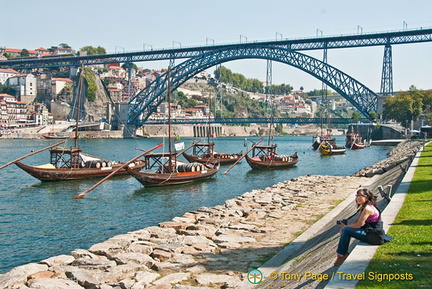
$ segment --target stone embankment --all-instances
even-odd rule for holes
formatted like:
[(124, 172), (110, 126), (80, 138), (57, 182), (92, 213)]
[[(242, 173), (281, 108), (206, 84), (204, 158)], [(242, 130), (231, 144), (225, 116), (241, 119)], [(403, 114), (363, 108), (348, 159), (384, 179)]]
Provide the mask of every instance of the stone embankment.
[[(211, 208), (203, 207), (155, 226), (113, 237), (88, 249), (76, 249), (68, 255), (56, 256), (42, 261), (38, 264), (32, 263), (18, 267), (0, 276), (0, 288), (98, 288), (102, 289), (117, 288), (176, 288), (180, 289), (193, 288), (236, 288), (245, 278), (248, 271), (261, 265), (278, 252), (288, 243), (346, 198), (369, 179), (362, 177), (350, 176), (344, 177), (308, 175), (280, 183), (268, 188), (245, 193), (220, 205)], [(412, 152), (412, 143), (407, 142), (397, 148), (399, 158), (403, 158)]]
[(397, 145), (394, 149), (390, 151), (387, 158), (373, 165), (361, 170), (354, 174), (354, 176), (365, 177), (372, 177), (378, 174), (382, 174), (392, 169), (397, 166), (402, 164), (408, 160), (412, 160), (416, 154), (423, 145), (423, 142), (419, 141), (413, 141), (407, 140)]

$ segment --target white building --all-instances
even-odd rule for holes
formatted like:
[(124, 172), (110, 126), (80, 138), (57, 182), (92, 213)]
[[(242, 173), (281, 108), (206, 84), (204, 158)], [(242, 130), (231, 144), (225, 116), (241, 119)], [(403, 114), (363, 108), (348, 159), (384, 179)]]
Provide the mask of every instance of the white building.
[(13, 77), (19, 74), (18, 73), (18, 72), (12, 69), (4, 69), (0, 68), (0, 84), (4, 85), (8, 78)]
[(8, 78), (5, 84), (11, 86), (16, 92), (16, 96), (19, 100), (27, 103), (31, 103), (36, 98), (37, 94), (37, 81), (35, 76), (31, 74), (24, 75), (18, 75)]

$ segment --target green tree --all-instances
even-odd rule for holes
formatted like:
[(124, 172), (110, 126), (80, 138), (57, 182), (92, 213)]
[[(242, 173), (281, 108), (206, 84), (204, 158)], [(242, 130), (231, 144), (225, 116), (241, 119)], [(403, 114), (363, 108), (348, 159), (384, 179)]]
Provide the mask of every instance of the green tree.
[(353, 122), (357, 122), (360, 121), (361, 117), (361, 116), (360, 112), (356, 111), (353, 111), (352, 115), (351, 116), (351, 120), (352, 118)]
[(369, 115), (370, 119), (374, 121), (379, 119), (379, 114), (376, 112), (373, 111), (369, 113)]
[(383, 120), (394, 120), (400, 123), (404, 128), (409, 128), (411, 121), (415, 121), (422, 112), (422, 100), (417, 90), (412, 90), (405, 92), (400, 92), (394, 97), (389, 97), (384, 101), (383, 106)]
[(58, 47), (67, 48), (71, 48), (68, 44), (64, 43), (62, 43), (58, 45), (60, 46)]
[(28, 50), (24, 48), (25, 49), (22, 49), (21, 53), (20, 51), (20, 56), (23, 57), (28, 57), (30, 55)]
[(80, 51), (83, 51), (87, 52), (87, 55), (95, 55), (106, 54), (106, 49), (100, 46), (96, 47), (90, 46), (85, 46), (81, 48)]
[(138, 71), (138, 66), (136, 64), (127, 62), (128, 63), (124, 63), (122, 66), (123, 69), (128, 70), (129, 67), (131, 67), (131, 69), (135, 69), (133, 70)]
[(87, 100), (90, 102), (94, 102), (96, 98), (97, 85), (96, 84), (96, 79), (95, 75), (90, 68), (86, 67), (84, 69), (84, 78), (87, 84)]
[(8, 94), (11, 95), (15, 95), (15, 91), (11, 86), (5, 85), (4, 85), (0, 83), (0, 93)]

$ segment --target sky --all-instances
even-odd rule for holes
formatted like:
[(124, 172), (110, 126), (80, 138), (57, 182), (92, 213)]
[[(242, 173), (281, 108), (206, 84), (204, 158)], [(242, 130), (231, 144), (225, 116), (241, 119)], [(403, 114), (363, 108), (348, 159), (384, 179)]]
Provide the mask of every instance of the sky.
[[(432, 28), (432, 0), (403, 1), (399, 0), (329, 0), (325, 1), (311, 0), (294, 1), (288, 0), (224, 0), (214, 1), (192, 0), (174, 0), (154, 1), (132, 0), (115, 1), (111, 0), (86, 0), (62, 1), (54, 0), (32, 1), (26, 0), (19, 2), (0, 0), (0, 19), (1, 23), (0, 46), (31, 49), (46, 48), (64, 43), (76, 50), (87, 45), (104, 47), (108, 53), (164, 48), (202, 46), (208, 43), (222, 44), (283, 39), (311, 38), (318, 35), (328, 36), (395, 31), (404, 29)], [(432, 42), (428, 43), (396, 45), (392, 47), (394, 91), (408, 90), (412, 84), (419, 89), (432, 89), (431, 69), (432, 63)], [(328, 49), (328, 63), (348, 74), (374, 91), (379, 92), (381, 80), (384, 47)], [(285, 64), (273, 62), (272, 84), (290, 84), (296, 91), (302, 87), (306, 91), (323, 88), (321, 82), (308, 74)], [(247, 59), (223, 63), (225, 67), (248, 78), (254, 78), (266, 81), (266, 60)], [(168, 67), (167, 61), (135, 63), (141, 68), (160, 69)], [(303, 52), (319, 59), (323, 59), (323, 50)]]

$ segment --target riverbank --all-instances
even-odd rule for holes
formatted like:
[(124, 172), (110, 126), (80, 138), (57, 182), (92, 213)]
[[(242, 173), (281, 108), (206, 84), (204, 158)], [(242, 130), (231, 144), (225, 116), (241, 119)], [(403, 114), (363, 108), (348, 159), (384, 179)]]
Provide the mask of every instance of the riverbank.
[[(48, 135), (50, 133), (54, 133), (60, 136), (67, 136), (70, 138), (74, 138), (74, 132), (66, 132), (62, 130), (74, 125), (69, 122), (60, 122), (54, 125), (29, 128), (22, 128), (2, 133), (0, 139), (42, 139), (44, 135)], [(267, 136), (269, 132), (268, 124), (252, 124), (245, 126), (217, 125), (212, 125), (220, 129), (214, 129), (216, 137), (239, 137), (262, 136)], [(178, 135), (182, 137), (197, 137), (205, 135), (206, 129), (203, 125), (172, 125), (172, 135)], [(145, 125), (136, 131), (137, 137), (166, 137), (168, 134), (168, 125)], [(284, 125), (283, 130), (285, 134), (296, 136), (313, 136), (319, 134), (319, 127), (315, 125), (305, 125), (293, 127), (289, 125)], [(80, 138), (123, 138), (125, 133), (121, 130), (103, 130), (99, 131), (80, 131)], [(344, 135), (345, 130), (332, 129), (332, 135)], [(278, 134), (274, 131), (271, 133), (276, 136)]]
[[(180, 284), (202, 288), (238, 287), (246, 275), (249, 269), (258, 267), (279, 251), (299, 234), (353, 193), (355, 189), (369, 181), (368, 177), (354, 177), (314, 176), (310, 175), (279, 183), (269, 188), (249, 192), (227, 201), (222, 205), (190, 212), (154, 227), (150, 227), (111, 238), (104, 242), (94, 245), (87, 250), (80, 249), (72, 251), (70, 255), (57, 256), (44, 260), (39, 264), (30, 264), (18, 267), (0, 276), (0, 285), (2, 289), (12, 284), (26, 288), (53, 288), (53, 286), (75, 288), (111, 288), (115, 286), (122, 288), (171, 288), (171, 284)], [(401, 149), (400, 159), (404, 157), (408, 150)], [(191, 288), (178, 286), (175, 288)]]

